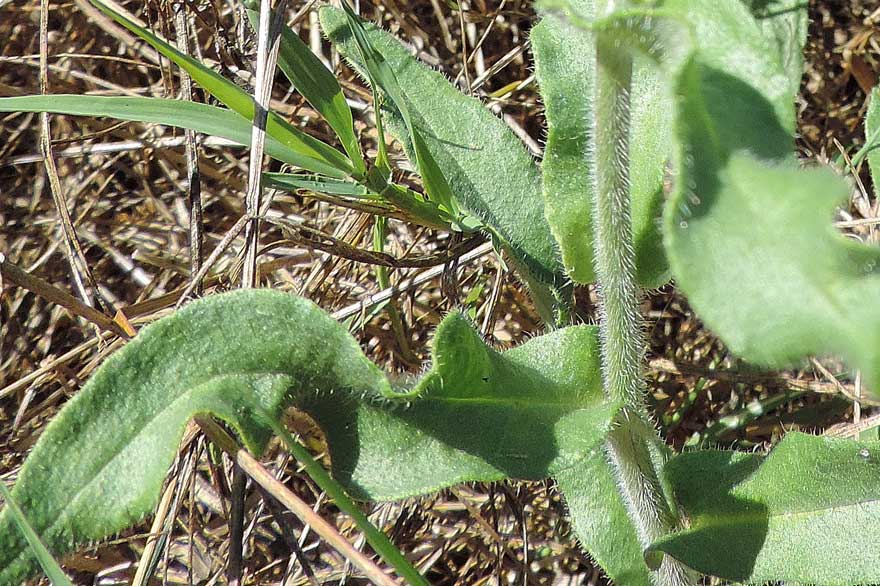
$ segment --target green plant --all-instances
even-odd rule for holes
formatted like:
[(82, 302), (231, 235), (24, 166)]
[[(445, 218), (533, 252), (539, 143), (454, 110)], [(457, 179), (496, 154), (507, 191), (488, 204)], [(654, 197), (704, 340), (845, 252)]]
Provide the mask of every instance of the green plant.
[[(673, 455), (659, 436), (646, 408), (638, 287), (662, 285), (670, 273), (704, 320), (738, 355), (760, 366), (781, 367), (813, 354), (841, 353), (876, 387), (880, 381), (877, 249), (846, 240), (832, 230), (828, 215), (849, 189), (831, 170), (801, 169), (793, 151), (794, 107), (806, 30), (806, 7), (798, 0), (755, 1), (673, 0), (658, 1), (548, 0), (532, 38), (550, 133), (540, 170), (505, 127), (475, 101), (417, 62), (394, 38), (344, 10), (321, 8), (323, 32), (373, 86), (378, 125), (399, 137), (424, 179), (427, 199), (391, 182), (383, 129), (376, 162), (364, 162), (337, 81), (290, 31), (282, 37), (281, 69), (338, 133), (346, 155), (269, 115), (267, 152), (309, 174), (269, 174), (266, 183), (388, 202), (427, 226), (491, 234), (523, 277), (550, 325), (567, 326), (569, 280), (600, 286), (603, 313), (600, 327), (563, 326), (503, 354), (490, 349), (459, 313), (447, 316), (434, 337), (432, 368), (414, 385), (390, 380), (365, 358), (345, 330), (308, 301), (270, 291), (246, 291), (207, 297), (146, 328), (99, 370), (43, 434), (15, 484), (13, 497), (48, 548), (59, 553), (125, 528), (151, 510), (187, 420), (196, 414), (212, 414), (232, 425), (250, 451), (260, 454), (272, 433), (286, 434), (278, 421), (284, 408), (293, 405), (311, 414), (326, 432), (335, 479), (356, 499), (385, 500), (402, 498), (473, 480), (554, 478), (565, 497), (579, 541), (617, 584), (694, 584), (697, 572), (739, 582), (785, 581), (824, 584), (859, 584), (880, 582), (880, 534), (872, 522), (880, 512), (880, 444), (789, 434), (767, 455), (709, 449)], [(254, 104), (244, 92), (120, 15), (101, 9), (162, 51), (230, 109), (145, 99), (62, 96), (0, 99), (0, 109), (107, 115), (186, 126), (246, 143)], [(25, 537), (11, 529), (17, 519), (7, 506), (0, 517), (0, 583), (15, 583), (35, 568)], [(867, 121), (869, 141), (880, 131), (880, 105), (874, 100)], [(675, 170), (671, 198), (663, 204), (663, 183), (668, 160)], [(99, 491), (111, 503), (96, 514), (86, 503)], [(870, 144), (861, 154), (880, 175), (880, 162)]]

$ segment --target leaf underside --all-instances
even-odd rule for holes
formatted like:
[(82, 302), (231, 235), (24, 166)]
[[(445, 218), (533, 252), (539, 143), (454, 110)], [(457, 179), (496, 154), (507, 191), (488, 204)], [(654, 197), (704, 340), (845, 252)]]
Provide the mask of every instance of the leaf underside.
[[(284, 408), (292, 404), (311, 414), (326, 433), (335, 476), (356, 498), (390, 500), (421, 494), (464, 481), (491, 481), (509, 477), (540, 480), (577, 465), (597, 449), (617, 408), (602, 399), (595, 328), (583, 326), (562, 329), (500, 354), (488, 347), (460, 314), (449, 315), (438, 328), (433, 345), (433, 367), (409, 390), (398, 390), (364, 355), (346, 330), (312, 303), (291, 295), (265, 290), (249, 290), (207, 297), (147, 327), (132, 341), (108, 360), (47, 428), (21, 470), (12, 495), (51, 552), (59, 556), (84, 543), (96, 541), (132, 525), (152, 510), (187, 421), (196, 414), (209, 413), (231, 424), (251, 451), (260, 454), (271, 435), (268, 418), (279, 419)], [(37, 567), (7, 508), (0, 515), (0, 585), (16, 585)]]
[[(412, 121), (449, 185), (461, 209), (478, 218), (500, 241), (537, 296), (539, 287), (552, 288), (557, 297), (566, 280), (554, 239), (544, 214), (540, 172), (536, 163), (507, 125), (488, 110), (478, 99), (464, 95), (441, 74), (422, 64), (393, 36), (369, 23), (365, 23), (366, 34), (370, 42), (394, 72)], [(320, 8), (322, 29), (343, 56), (367, 79), (366, 72), (343, 12), (327, 6)], [(382, 109), (390, 130), (403, 144), (412, 160), (412, 144), (399, 111), (386, 102)]]
[(690, 519), (689, 529), (662, 538), (651, 547), (674, 556), (699, 571), (737, 582), (760, 583), (782, 581), (811, 584), (867, 584), (880, 582), (880, 567), (877, 556), (880, 543), (880, 442), (859, 442), (790, 433), (767, 456), (724, 451), (701, 451), (679, 455), (668, 464), (666, 471), (678, 501)]

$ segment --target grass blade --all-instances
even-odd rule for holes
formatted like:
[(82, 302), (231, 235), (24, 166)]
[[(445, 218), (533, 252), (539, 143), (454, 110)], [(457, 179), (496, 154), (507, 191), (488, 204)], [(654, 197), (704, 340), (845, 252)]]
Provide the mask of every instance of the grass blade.
[[(301, 39), (297, 33), (285, 25), (282, 29), (278, 59), (278, 66), (294, 87), (324, 118), (339, 138), (346, 152), (354, 163), (355, 169), (359, 174), (365, 173), (366, 167), (362, 156), (359, 142), (354, 129), (352, 114), (336, 77)], [(257, 31), (259, 24), (259, 12), (246, 3), (249, 20), (253, 28)]]
[(12, 517), (19, 530), (23, 534), (44, 572), (54, 586), (74, 586), (60, 566), (42, 542), (27, 520), (23, 513), (12, 497), (9, 490), (4, 483), (0, 482), (0, 495), (5, 500), (6, 506), (11, 512)]
[(370, 195), (369, 190), (364, 186), (346, 181), (317, 175), (303, 175), (284, 173), (263, 173), (263, 183), (265, 187), (273, 188), (288, 191), (295, 191), (299, 189), (306, 189), (317, 192), (332, 195), (338, 195), (365, 198)]
[(380, 87), (401, 115), (412, 143), (417, 166), (429, 196), (456, 219), (460, 216), (460, 208), (445, 176), (427, 146), (421, 132), (414, 124), (407, 99), (393, 70), (381, 53), (377, 51), (370, 41), (362, 22), (344, 0), (342, 4), (348, 24), (370, 79), (371, 85)]
[[(187, 72), (199, 84), (222, 103), (248, 120), (253, 120), (255, 105), (251, 96), (236, 85), (191, 57), (180, 52), (173, 46), (97, 0), (91, 0), (95, 6), (118, 23), (154, 47), (157, 51)], [(348, 158), (337, 150), (297, 129), (275, 113), (270, 111), (267, 116), (266, 133), (295, 152), (322, 165), (336, 170), (333, 175), (341, 178), (354, 172), (353, 164)], [(304, 168), (315, 171), (312, 165)]]
[[(0, 98), (0, 112), (49, 112), (76, 116), (109, 117), (138, 122), (160, 124), (190, 129), (209, 135), (224, 138), (243, 146), (250, 145), (251, 122), (233, 111), (215, 106), (187, 101), (159, 98), (75, 95), (56, 94), (43, 96), (21, 96)], [(271, 136), (267, 136), (266, 153), (278, 160), (299, 167), (333, 176), (341, 175), (338, 169), (318, 160), (307, 157)]]

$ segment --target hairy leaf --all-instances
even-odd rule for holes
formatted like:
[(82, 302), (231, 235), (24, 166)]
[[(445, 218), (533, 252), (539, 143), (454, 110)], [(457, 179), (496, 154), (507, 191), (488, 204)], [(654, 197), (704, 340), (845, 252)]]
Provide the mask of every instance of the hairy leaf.
[[(760, 25), (746, 5), (739, 0), (720, 2), (716, 0), (666, 0), (662, 3), (665, 12), (678, 16), (692, 27), (700, 62), (726, 74), (735, 77), (752, 86), (766, 99), (772, 103), (778, 119), (787, 131), (794, 132), (795, 122), (794, 100), (800, 84), (792, 82), (793, 68), (800, 68), (790, 57), (786, 57), (787, 70), (783, 65), (778, 38), (767, 33), (775, 24)], [(797, 72), (798, 81), (801, 72)]]
[[(583, 326), (562, 329), (500, 354), (488, 347), (460, 314), (450, 315), (438, 328), (433, 347), (434, 366), (409, 390), (394, 390), (385, 375), (365, 357), (348, 331), (313, 304), (295, 296), (264, 290), (249, 290), (208, 297), (144, 329), (133, 341), (109, 359), (46, 429), (22, 469), (12, 494), (46, 545), (57, 555), (124, 529), (151, 511), (187, 421), (195, 414), (210, 413), (232, 424), (250, 450), (259, 454), (270, 437), (271, 423), (289, 403), (301, 407), (315, 418), (327, 434), (335, 478), (358, 497), (379, 500), (400, 498), (436, 490), (457, 482), (506, 478), (546, 478), (578, 464), (600, 444), (616, 409), (602, 399), (595, 328)], [(0, 584), (16, 585), (36, 567), (25, 541), (13, 527), (9, 509), (0, 512)]]
[[(214, 106), (187, 101), (158, 98), (52, 94), (0, 98), (0, 112), (48, 112), (71, 115), (101, 117), (109, 117), (131, 121), (160, 124), (190, 129), (209, 135), (224, 138), (243, 146), (250, 145), (252, 123), (233, 111)], [(265, 147), (267, 154), (280, 161), (305, 168), (314, 167), (335, 175), (339, 172), (334, 168), (307, 157), (267, 134)]]
[(614, 583), (629, 586), (649, 586), (653, 584), (636, 529), (620, 496), (620, 491), (611, 466), (603, 449), (598, 448), (588, 457), (581, 461), (578, 465), (558, 473), (555, 478), (560, 491), (565, 495), (573, 529), (581, 545)]
[[(253, 120), (255, 104), (252, 97), (236, 85), (191, 57), (180, 52), (173, 46), (114, 10), (98, 0), (91, 0), (96, 7), (127, 29), (148, 43), (164, 56), (183, 69), (198, 83), (222, 103), (248, 120)], [(307, 164), (300, 165), (305, 169), (339, 178), (343, 178), (353, 170), (351, 161), (337, 150), (299, 130), (272, 111), (267, 114), (266, 133), (302, 156)]]
[(682, 454), (668, 463), (666, 470), (678, 500), (690, 519), (690, 528), (658, 540), (652, 547), (672, 555), (698, 571), (737, 582), (760, 583), (781, 581), (818, 584), (866, 584), (880, 582), (880, 567), (875, 556), (880, 547), (880, 442), (858, 442), (790, 433), (767, 456), (723, 451), (702, 451)]
[(871, 94), (865, 123), (866, 155), (871, 175), (874, 192), (879, 199), (880, 197), (880, 87), (875, 87)]
[(7, 486), (0, 481), (0, 494), (3, 498), (13, 520), (24, 537), (41, 567), (53, 586), (72, 586), (70, 579), (66, 576), (58, 563), (44, 545), (12, 497)]
[[(540, 173), (536, 163), (510, 129), (476, 99), (462, 94), (439, 73), (431, 70), (417, 60), (391, 35), (370, 24), (364, 24), (367, 38), (396, 76), (401, 92), (409, 107), (413, 126), (418, 129), (452, 191), (461, 209), (477, 217), (495, 235), (529, 283), (536, 297), (557, 298), (556, 304), (563, 295), (560, 291), (566, 280), (554, 239), (544, 215)], [(362, 63), (343, 11), (324, 6), (320, 12), (322, 28), (340, 52), (366, 77), (366, 65)], [(391, 129), (412, 154), (412, 150), (400, 112), (387, 103), (385, 112)]]
[[(548, 220), (560, 247), (567, 272), (576, 282), (587, 283), (595, 281), (591, 207), (593, 183), (587, 162), (591, 152), (592, 100), (595, 70), (595, 44), (593, 35), (551, 14), (532, 29), (531, 38), (548, 125), (548, 135), (543, 164), (543, 190)], [(671, 154), (671, 97), (655, 66), (643, 58), (636, 60), (633, 84), (632, 124), (630, 135), (630, 168), (633, 230), (636, 249), (638, 282), (646, 287), (658, 287), (668, 280), (668, 268), (663, 250), (659, 226), (662, 209), (665, 166)], [(568, 4), (582, 19), (593, 19), (593, 1), (579, 0)]]
[[(346, 101), (338, 81), (335, 76), (291, 28), (286, 26), (282, 26), (278, 57), (278, 66), (294, 87), (324, 118), (339, 138), (346, 152), (355, 164), (356, 170), (362, 173), (366, 170), (358, 139), (354, 129), (352, 113)], [(245, 2), (250, 23), (257, 32), (259, 28), (259, 6), (254, 2)]]
[(676, 280), (697, 312), (738, 356), (771, 367), (785, 366), (807, 355), (838, 353), (863, 370), (870, 385), (880, 385), (880, 273), (880, 250), (844, 238), (830, 225), (834, 208), (848, 197), (849, 186), (827, 169), (799, 170), (793, 157), (792, 139), (778, 121), (774, 107), (760, 93), (738, 79), (692, 61), (680, 78), (681, 101), (676, 132), (679, 143), (678, 189), (667, 207), (665, 227), (667, 249)]
[(767, 38), (776, 45), (778, 52), (778, 59), (789, 80), (789, 92), (791, 96), (797, 95), (804, 72), (804, 58), (803, 53), (808, 33), (808, 0), (744, 0)]

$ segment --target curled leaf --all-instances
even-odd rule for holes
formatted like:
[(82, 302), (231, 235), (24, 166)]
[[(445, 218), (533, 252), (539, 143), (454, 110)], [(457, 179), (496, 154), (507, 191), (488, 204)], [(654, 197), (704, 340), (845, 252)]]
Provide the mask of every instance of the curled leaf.
[[(42, 541), (56, 556), (129, 527), (152, 510), (188, 419), (197, 414), (212, 414), (233, 426), (249, 449), (259, 454), (270, 440), (272, 426), (289, 404), (309, 412), (326, 432), (335, 477), (356, 497), (375, 500), (395, 499), (432, 491), (459, 482), (513, 477), (541, 479), (576, 465), (599, 445), (617, 408), (602, 399), (595, 328), (577, 327), (562, 329), (501, 354), (488, 347), (460, 314), (450, 315), (438, 328), (433, 347), (434, 366), (409, 390), (396, 390), (386, 376), (366, 358), (346, 330), (312, 303), (291, 295), (265, 290), (249, 290), (207, 297), (150, 326), (108, 360), (48, 426), (22, 468), (12, 494)], [(0, 513), (0, 584), (14, 586), (36, 569), (35, 560), (8, 507)]]

